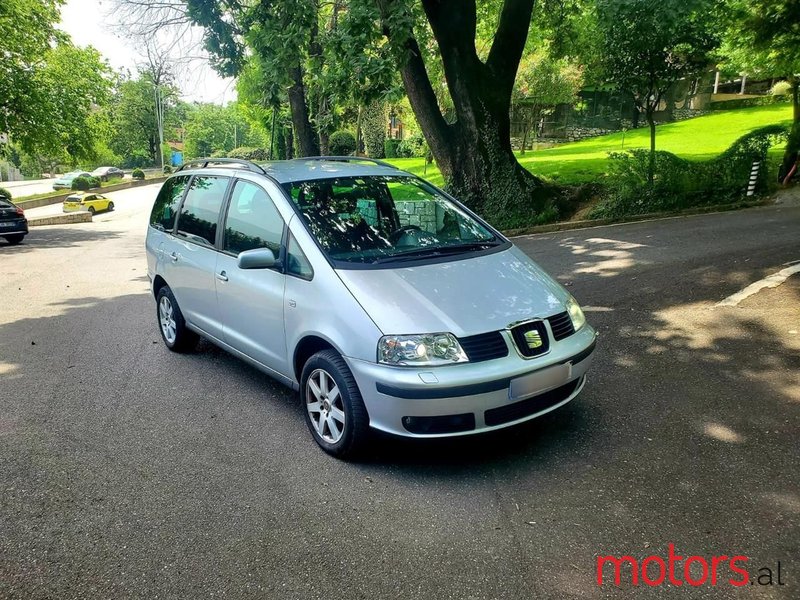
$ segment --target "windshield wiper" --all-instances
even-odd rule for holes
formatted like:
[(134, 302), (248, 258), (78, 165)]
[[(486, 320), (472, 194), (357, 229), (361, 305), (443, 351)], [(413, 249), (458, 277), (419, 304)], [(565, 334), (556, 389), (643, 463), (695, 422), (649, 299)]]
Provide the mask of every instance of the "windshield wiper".
[(442, 246), (428, 247), (402, 252), (394, 255), (381, 257), (376, 259), (373, 264), (408, 261), (417, 259), (421, 257), (434, 257), (443, 256), (451, 254), (457, 254), (474, 250), (481, 250), (486, 249), (500, 245), (500, 241), (485, 241), (483, 242), (474, 242)]

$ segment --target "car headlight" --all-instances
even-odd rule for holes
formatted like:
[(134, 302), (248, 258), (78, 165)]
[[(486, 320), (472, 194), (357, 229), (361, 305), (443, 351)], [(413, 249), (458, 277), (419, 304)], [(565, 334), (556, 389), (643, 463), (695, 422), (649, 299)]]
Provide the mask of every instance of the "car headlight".
[(576, 300), (572, 296), (567, 302), (566, 307), (574, 328), (577, 331), (586, 324), (586, 318), (581, 308)]
[(455, 337), (449, 333), (435, 333), (433, 334), (401, 335), (385, 336), (380, 339), (378, 345), (378, 363), (399, 366), (434, 366), (468, 362), (468, 358)]

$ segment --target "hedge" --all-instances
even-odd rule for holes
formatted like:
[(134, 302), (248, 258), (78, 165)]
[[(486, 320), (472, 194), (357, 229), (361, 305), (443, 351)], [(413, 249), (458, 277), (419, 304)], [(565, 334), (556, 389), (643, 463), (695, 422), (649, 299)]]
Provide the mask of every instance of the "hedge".
[(709, 111), (717, 111), (732, 110), (750, 107), (771, 105), (774, 104), (787, 103), (791, 101), (791, 95), (768, 95), (764, 96), (756, 97), (719, 101), (710, 103), (708, 107)]
[(99, 178), (90, 176), (88, 177), (82, 176), (78, 176), (73, 179), (71, 185), (72, 190), (86, 191), (90, 189), (100, 187), (100, 182)]
[(649, 150), (640, 149), (610, 154), (610, 168), (603, 201), (590, 212), (589, 218), (616, 218), (629, 215), (670, 211), (735, 201), (745, 196), (753, 163), (760, 160), (761, 166), (756, 184), (756, 193), (764, 192), (768, 186), (767, 153), (771, 146), (787, 137), (789, 129), (780, 125), (771, 125), (753, 131), (739, 138), (724, 152), (715, 158), (707, 161), (688, 161), (666, 151), (656, 151), (654, 182), (648, 182)]

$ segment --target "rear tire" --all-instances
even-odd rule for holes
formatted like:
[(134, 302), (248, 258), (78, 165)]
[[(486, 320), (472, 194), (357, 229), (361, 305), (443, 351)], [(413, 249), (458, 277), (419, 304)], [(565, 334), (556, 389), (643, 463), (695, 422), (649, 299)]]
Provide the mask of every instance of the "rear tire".
[(88, 211), (92, 216), (92, 217), (95, 215), (96, 211), (94, 207), (90, 207), (89, 206)]
[(165, 285), (158, 292), (156, 298), (156, 310), (160, 332), (163, 340), (168, 349), (182, 353), (192, 351), (196, 347), (199, 337), (196, 333), (188, 329), (181, 311), (170, 288)]
[(353, 458), (361, 454), (368, 444), (370, 432), (369, 427), (369, 417), (357, 384), (345, 361), (337, 351), (330, 349), (315, 353), (305, 364), (302, 372), (300, 391), (304, 417), (314, 440), (324, 451), (340, 459)]
[(26, 234), (13, 234), (11, 235), (4, 236), (7, 242), (11, 245), (17, 245), (22, 241)]

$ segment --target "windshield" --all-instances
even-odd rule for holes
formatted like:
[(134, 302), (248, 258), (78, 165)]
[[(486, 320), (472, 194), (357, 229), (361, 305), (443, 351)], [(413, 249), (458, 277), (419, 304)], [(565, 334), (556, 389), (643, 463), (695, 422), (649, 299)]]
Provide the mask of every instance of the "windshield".
[(413, 177), (399, 176), (365, 176), (324, 179), (284, 184), (285, 190), (290, 194), (309, 230), (332, 260), (353, 263), (379, 263), (421, 259), (486, 249), (504, 242), (432, 187)]

